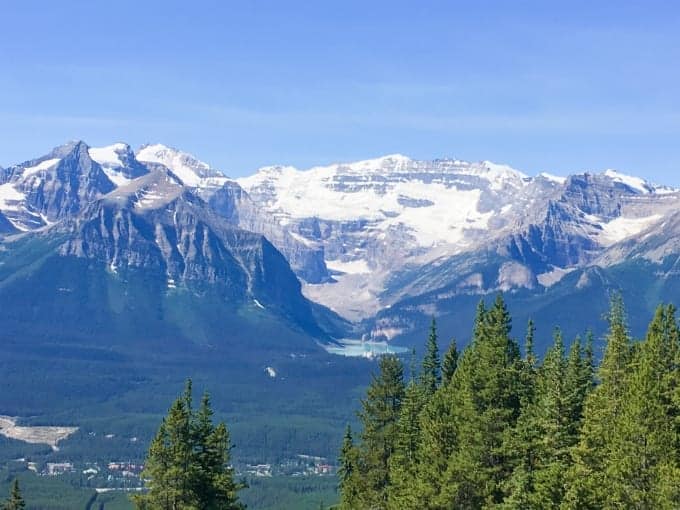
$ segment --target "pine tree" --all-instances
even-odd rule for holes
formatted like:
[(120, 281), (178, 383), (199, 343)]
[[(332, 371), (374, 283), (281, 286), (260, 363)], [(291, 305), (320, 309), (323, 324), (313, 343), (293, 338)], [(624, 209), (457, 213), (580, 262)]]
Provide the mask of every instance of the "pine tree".
[(443, 384), (448, 384), (451, 380), (456, 370), (458, 363), (459, 354), (457, 349), (456, 340), (452, 339), (450, 343), (449, 347), (445, 353), (442, 363), (442, 380)]
[(431, 396), (435, 392), (441, 381), (441, 369), (439, 355), (437, 330), (435, 317), (431, 321), (430, 329), (425, 348), (425, 355), (423, 359), (420, 377), (421, 383), (426, 394)]
[(519, 415), (521, 390), (518, 375), (520, 358), (517, 343), (510, 338), (511, 320), (502, 296), (498, 295), (492, 307), (487, 312), (482, 304), (478, 308), (473, 340), (468, 352), (462, 358), (451, 384), (452, 390), (456, 440), (461, 447), (456, 449), (450, 459), (441, 484), (441, 493), (437, 502), (442, 508), (458, 507), (473, 508), (500, 503), (503, 498), (503, 489), (511, 471), (504, 443), (505, 436), (515, 425)]
[(230, 450), (229, 434), (224, 423), (213, 426), (209, 397), (205, 394), (197, 413), (192, 410), (192, 384), (188, 381), (183, 395), (174, 402), (151, 444), (143, 474), (148, 492), (133, 498), (137, 508), (160, 510), (192, 509), (237, 510), (244, 508), (238, 501), (237, 492), (244, 486), (233, 481), (233, 469), (229, 466)]
[(379, 374), (373, 378), (367, 390), (367, 396), (362, 402), (362, 409), (359, 414), (363, 427), (361, 438), (359, 461), (363, 481), (360, 495), (361, 507), (379, 510), (386, 508), (389, 482), (389, 460), (393, 452), (397, 426), (405, 390), (403, 378), (403, 366), (400, 360), (394, 355), (381, 356), (379, 364)]
[(506, 435), (506, 442), (509, 452), (508, 456), (511, 462), (514, 456), (517, 460), (511, 477), (506, 485), (508, 494), (502, 508), (511, 509), (541, 509), (558, 508), (562, 498), (562, 488), (561, 477), (568, 464), (568, 449), (577, 439), (569, 435), (567, 427), (571, 418), (569, 406), (569, 390), (565, 375), (568, 369), (561, 331), (555, 330), (553, 346), (548, 350), (543, 364), (537, 372), (531, 401), (524, 401), (521, 413), (513, 433)]
[(196, 498), (198, 508), (233, 509), (243, 508), (238, 502), (237, 492), (245, 486), (235, 482), (233, 468), (229, 465), (231, 445), (228, 431), (223, 422), (214, 427), (212, 419), (213, 413), (211, 408), (209, 395), (205, 393), (202, 398), (201, 404), (192, 423), (192, 439), (193, 445), (192, 466), (192, 485), (191, 489)]
[(395, 432), (394, 450), (389, 460), (390, 486), (388, 493), (388, 508), (397, 510), (416, 507), (420, 501), (414, 482), (419, 466), (419, 446), (421, 437), (420, 418), (423, 406), (427, 401), (427, 394), (421, 385), (411, 381), (407, 386)]
[(340, 500), (338, 510), (352, 510), (360, 507), (359, 498), (361, 491), (360, 484), (361, 482), (358, 463), (358, 454), (356, 446), (354, 444), (351, 427), (347, 425), (340, 454), (338, 471)]
[[(669, 494), (667, 490), (668, 474), (673, 472), (676, 477), (680, 472), (677, 455), (677, 438), (671, 422), (678, 414), (673, 402), (673, 381), (676, 370), (674, 356), (678, 343), (678, 334), (674, 308), (659, 306), (644, 340), (634, 352), (629, 380), (627, 385), (620, 417), (614, 424), (615, 430), (611, 438), (606, 469), (608, 487), (607, 506), (648, 509), (680, 507), (680, 501), (677, 494)], [(679, 478), (675, 478), (676, 485)]]
[(599, 383), (586, 400), (584, 408), (584, 416), (579, 443), (572, 449), (572, 463), (568, 475), (568, 488), (563, 506), (568, 509), (602, 509), (610, 496), (611, 485), (605, 473), (616, 427), (624, 407), (631, 353), (631, 342), (627, 329), (623, 301), (620, 295), (615, 295), (612, 299), (608, 317), (609, 329), (607, 336), (607, 344), (603, 360), (597, 372)]
[[(457, 447), (455, 420), (456, 412), (455, 389), (452, 384), (445, 384), (438, 389), (425, 405), (421, 413), (420, 422), (421, 434), (417, 455), (418, 461), (417, 472), (407, 490), (417, 495), (420, 504), (415, 506), (403, 506), (404, 509), (411, 508), (415, 509), (424, 508), (433, 509), (446, 507), (438, 506), (441, 496), (442, 486), (446, 481), (443, 475), (447, 468), (450, 457), (455, 451)], [(460, 358), (463, 365), (467, 350)]]
[(4, 510), (22, 510), (26, 508), (26, 505), (20, 490), (18, 479), (15, 478), (11, 486), (9, 499), (5, 503), (3, 507)]
[(529, 319), (527, 327), (527, 331), (525, 339), (525, 359), (527, 364), (531, 367), (535, 367), (536, 361), (534, 349), (535, 325), (534, 321), (531, 319)]

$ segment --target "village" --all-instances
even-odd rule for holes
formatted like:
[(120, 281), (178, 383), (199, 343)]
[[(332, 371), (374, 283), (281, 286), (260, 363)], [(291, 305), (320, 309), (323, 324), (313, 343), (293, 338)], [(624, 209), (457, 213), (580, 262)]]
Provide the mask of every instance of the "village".
[[(141, 490), (143, 486), (142, 474), (144, 467), (142, 462), (127, 460), (114, 460), (107, 462), (79, 462), (66, 460), (58, 462), (41, 462), (24, 458), (12, 460), (7, 466), (13, 472), (30, 471), (39, 476), (50, 477), (62, 477), (74, 485), (91, 488), (101, 492), (114, 490), (129, 491)], [(278, 463), (238, 464), (234, 466), (236, 476), (242, 478), (286, 476), (296, 477), (333, 476), (337, 473), (337, 465), (331, 463), (328, 458), (304, 454), (299, 454), (292, 458), (286, 459)]]

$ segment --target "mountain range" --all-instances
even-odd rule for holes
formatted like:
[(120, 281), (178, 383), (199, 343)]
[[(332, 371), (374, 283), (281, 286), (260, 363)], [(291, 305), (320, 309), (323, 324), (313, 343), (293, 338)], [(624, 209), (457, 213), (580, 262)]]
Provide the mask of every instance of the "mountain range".
[[(569, 314), (584, 296), (595, 296), (593, 304), (580, 312), (579, 326), (597, 322), (612, 288), (621, 290), (631, 302), (631, 328), (661, 299), (676, 299), (677, 262), (680, 251), (680, 191), (611, 170), (560, 177), (545, 173), (530, 177), (508, 166), (487, 162), (471, 163), (454, 159), (419, 161), (397, 154), (369, 160), (300, 170), (285, 166), (263, 167), (249, 177), (235, 179), (188, 154), (163, 145), (145, 145), (135, 151), (124, 142), (94, 149), (83, 142), (70, 142), (41, 157), (0, 170), (0, 299), (14, 311), (4, 317), (5, 331), (27, 334), (42, 329), (34, 311), (39, 303), (62, 314), (68, 303), (97, 303), (95, 316), (106, 331), (129, 334), (128, 323), (157, 321), (158, 331), (184, 331), (185, 340), (212, 342), (217, 331), (238, 316), (246, 332), (250, 313), (265, 313), (313, 342), (330, 343), (344, 337), (407, 342), (434, 314), (459, 334), (456, 323), (482, 295), (503, 291), (521, 308), (519, 316), (539, 315), (558, 323), (560, 305)], [(33, 311), (12, 307), (17, 295), (41, 288)], [(90, 273), (89, 281), (62, 281), (55, 277), (70, 266)], [(64, 324), (65, 335), (80, 329), (75, 308), (73, 325)], [(142, 302), (157, 304), (152, 320)]]
[[(230, 423), (240, 463), (286, 462), (300, 454), (335, 457), (345, 424), (370, 378), (371, 361), (332, 353), (373, 353), (372, 349), (422, 347), (431, 318), (436, 316), (443, 350), (453, 335), (461, 346), (467, 342), (477, 302), (502, 291), (515, 322), (512, 334), (519, 338), (529, 317), (537, 323), (536, 350), (543, 353), (557, 324), (567, 340), (592, 328), (599, 342), (607, 325), (603, 319), (612, 290), (624, 294), (631, 333), (641, 336), (658, 301), (680, 302), (680, 191), (610, 170), (559, 177), (547, 174), (531, 177), (509, 167), (488, 162), (470, 163), (453, 159), (418, 161), (399, 155), (301, 170), (289, 167), (266, 167), (237, 180), (186, 153), (163, 145), (90, 147), (83, 142), (69, 142), (37, 158), (0, 170), (0, 373), (5, 391), (0, 392), (0, 412), (29, 424), (77, 425), (80, 431), (49, 455), (52, 460), (131, 458), (142, 459), (160, 419), (188, 376), (213, 395), (217, 412)], [(110, 435), (140, 438), (137, 442), (107, 440)]]

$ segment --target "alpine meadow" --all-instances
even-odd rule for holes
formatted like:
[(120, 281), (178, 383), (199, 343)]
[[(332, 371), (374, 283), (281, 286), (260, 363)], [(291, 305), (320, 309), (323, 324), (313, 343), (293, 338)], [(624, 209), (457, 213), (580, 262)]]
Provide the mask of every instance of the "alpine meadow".
[(5, 0), (0, 11), (0, 510), (680, 510), (680, 105), (680, 6), (665, 0), (448, 1), (148, 0)]

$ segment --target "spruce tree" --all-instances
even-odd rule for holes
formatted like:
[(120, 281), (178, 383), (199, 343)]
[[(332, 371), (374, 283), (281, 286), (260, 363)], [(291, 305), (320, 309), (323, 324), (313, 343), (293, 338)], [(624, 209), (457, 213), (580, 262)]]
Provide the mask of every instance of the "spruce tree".
[(395, 355), (385, 355), (380, 358), (378, 375), (373, 377), (367, 391), (367, 396), (362, 402), (362, 409), (358, 414), (363, 426), (361, 437), (359, 461), (363, 481), (359, 497), (362, 508), (369, 508), (379, 510), (387, 507), (389, 479), (389, 460), (393, 452), (397, 426), (405, 391), (403, 376), (403, 365)]
[(506, 436), (509, 462), (514, 462), (515, 466), (511, 477), (506, 486), (507, 495), (503, 507), (507, 509), (541, 509), (558, 508), (562, 498), (562, 475), (568, 464), (568, 449), (574, 444), (576, 437), (570, 435), (568, 427), (571, 416), (569, 404), (570, 392), (566, 376), (568, 369), (561, 331), (555, 330), (553, 346), (547, 352), (542, 366), (537, 370), (534, 389), (531, 401), (523, 401), (522, 411), (514, 431)]
[(435, 392), (441, 381), (441, 370), (439, 354), (437, 328), (434, 316), (431, 321), (430, 329), (425, 348), (425, 354), (423, 359), (420, 377), (421, 383), (426, 394), (431, 396)]
[(569, 449), (576, 442), (576, 436), (570, 433), (570, 421), (573, 416), (570, 404), (571, 392), (567, 378), (567, 362), (565, 356), (565, 349), (561, 332), (556, 329), (553, 347), (547, 353), (537, 379), (535, 420), (534, 424), (540, 436), (540, 446), (538, 450), (538, 464), (534, 474), (534, 503), (536, 508), (553, 509), (559, 508), (563, 493), (562, 477), (569, 464)]
[(568, 488), (563, 506), (568, 509), (597, 509), (604, 508), (610, 495), (611, 485), (606, 473), (607, 465), (616, 429), (624, 407), (631, 353), (631, 340), (628, 333), (623, 302), (621, 295), (615, 295), (612, 299), (608, 316), (609, 328), (604, 358), (597, 372), (598, 385), (589, 395), (585, 402), (583, 422), (579, 443), (572, 449), (572, 464), (568, 473)]
[(593, 377), (591, 353), (592, 349), (592, 339), (588, 341), (589, 348), (586, 349), (586, 352), (582, 349), (580, 337), (577, 336), (572, 344), (567, 361), (565, 377), (565, 386), (567, 393), (567, 400), (566, 404), (570, 415), (568, 435), (573, 439), (575, 444), (580, 431), (583, 415), (583, 409), (586, 398), (593, 386)]
[(458, 363), (459, 354), (458, 352), (455, 338), (451, 340), (451, 341), (442, 361), (442, 381), (446, 386), (451, 380), (456, 370)]
[(357, 449), (354, 443), (350, 425), (347, 425), (340, 453), (338, 472), (340, 500), (338, 510), (352, 510), (360, 507), (359, 497), (361, 492), (360, 486), (361, 482), (358, 463), (358, 454)]
[(529, 366), (533, 368), (536, 363), (534, 348), (535, 324), (533, 320), (529, 319), (527, 327), (527, 331), (525, 339), (525, 358), (526, 362)]
[[(444, 475), (451, 456), (458, 446), (455, 423), (456, 413), (456, 389), (453, 384), (454, 374), (451, 381), (441, 386), (427, 402), (421, 412), (420, 422), (421, 434), (417, 455), (418, 463), (416, 476), (409, 485), (408, 491), (417, 495), (420, 504), (416, 506), (404, 506), (404, 508), (447, 508), (440, 506), (442, 487), (446, 482)], [(465, 365), (465, 357), (469, 351), (465, 350), (455, 366)]]
[(411, 381), (407, 386), (395, 432), (394, 450), (389, 461), (390, 486), (388, 493), (388, 508), (397, 510), (417, 506), (419, 499), (414, 482), (419, 466), (419, 446), (421, 438), (420, 417), (423, 407), (427, 400), (427, 393), (421, 385)]
[(3, 507), (4, 510), (22, 510), (26, 508), (26, 505), (20, 490), (18, 479), (15, 478), (11, 486), (9, 499), (5, 503)]
[(237, 492), (244, 486), (233, 481), (233, 469), (229, 466), (230, 448), (229, 434), (224, 424), (213, 425), (209, 396), (205, 394), (197, 411), (192, 410), (192, 381), (188, 381), (183, 395), (174, 402), (151, 444), (143, 473), (148, 491), (133, 498), (137, 508), (160, 510), (192, 509), (237, 510), (244, 508), (238, 501)]
[(634, 352), (629, 380), (627, 384), (621, 413), (614, 425), (606, 468), (608, 487), (606, 506), (647, 509), (680, 507), (677, 491), (673, 494), (668, 491), (669, 474), (674, 474), (676, 486), (679, 479), (680, 469), (678, 462), (677, 439), (672, 420), (678, 415), (673, 400), (674, 381), (676, 370), (674, 356), (678, 343), (678, 335), (674, 309), (660, 305), (649, 328), (645, 339)]
[(452, 382), (454, 419), (456, 440), (461, 447), (456, 449), (450, 458), (440, 486), (441, 492), (437, 504), (443, 508), (458, 507), (473, 508), (500, 503), (503, 498), (503, 490), (511, 471), (504, 443), (505, 435), (515, 426), (520, 410), (521, 383), (518, 378), (519, 349), (515, 341), (510, 337), (511, 320), (502, 296), (498, 295), (492, 307), (487, 312), (483, 305), (479, 306), (472, 343), (459, 365)]

